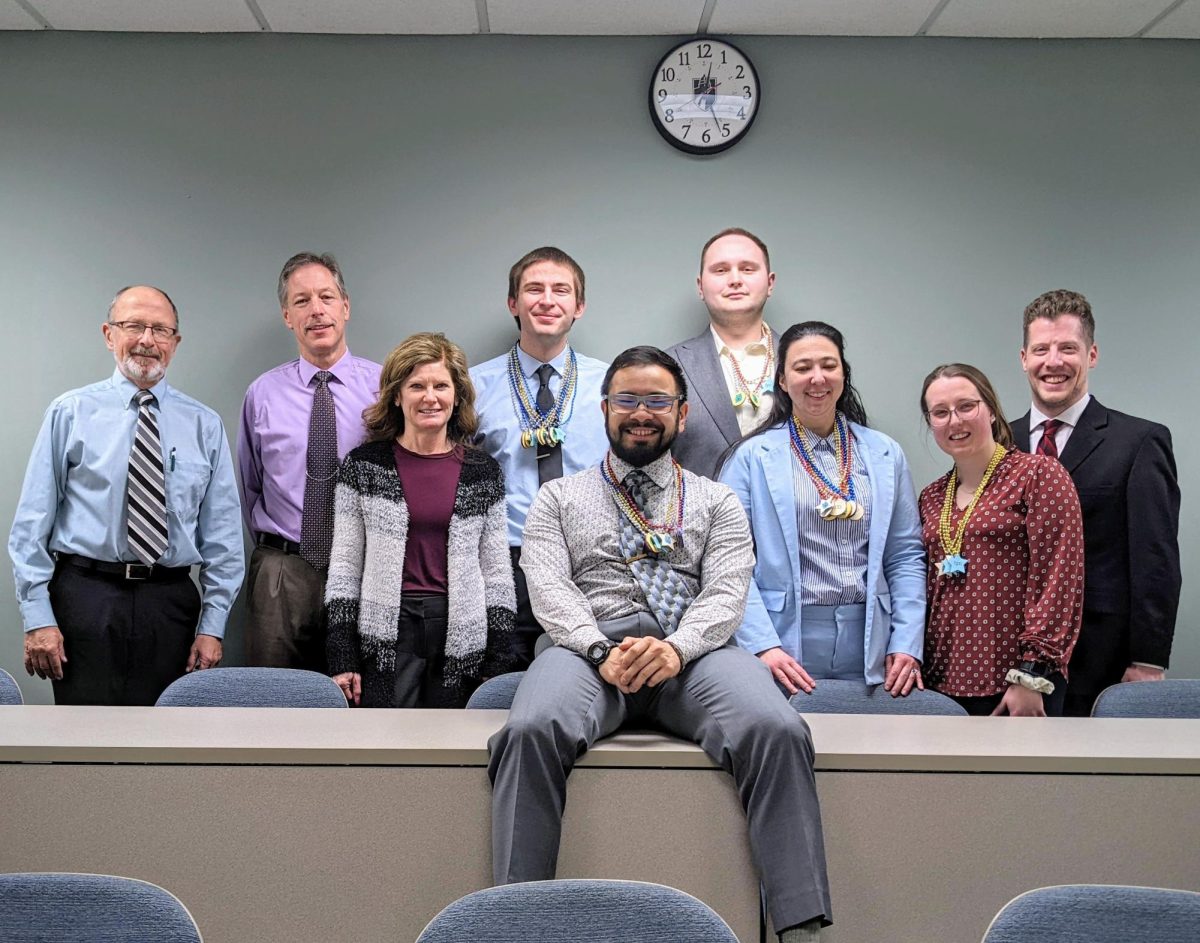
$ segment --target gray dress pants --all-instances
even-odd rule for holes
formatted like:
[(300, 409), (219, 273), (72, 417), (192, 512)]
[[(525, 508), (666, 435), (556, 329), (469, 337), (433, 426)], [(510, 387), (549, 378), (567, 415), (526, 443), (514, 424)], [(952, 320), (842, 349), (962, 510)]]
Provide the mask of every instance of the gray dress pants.
[[(813, 770), (813, 751), (808, 727), (777, 689), (767, 667), (745, 650), (728, 645), (690, 663), (679, 677), (627, 696), (602, 680), (597, 670), (578, 654), (556, 646), (537, 656), (516, 692), (507, 725), (490, 739), (489, 774), (493, 784), (493, 876), (496, 884), (551, 879), (555, 876), (568, 776), (578, 758), (598, 739), (611, 734), (628, 721), (640, 721), (697, 744), (733, 777), (747, 818), (752, 854), (762, 880), (773, 925), (781, 930), (820, 917), (828, 924), (831, 913), (821, 824)], [(623, 634), (659, 634), (634, 630)]]

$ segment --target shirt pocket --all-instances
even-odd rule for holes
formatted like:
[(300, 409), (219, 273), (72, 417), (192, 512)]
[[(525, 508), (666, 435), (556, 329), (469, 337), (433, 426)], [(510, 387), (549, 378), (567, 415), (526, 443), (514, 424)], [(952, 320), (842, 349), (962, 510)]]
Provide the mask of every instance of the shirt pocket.
[(166, 484), (167, 508), (182, 520), (189, 521), (197, 518), (200, 504), (205, 494), (211, 478), (211, 467), (206, 463), (182, 460), (175, 460), (172, 464), (169, 460), (165, 470)]
[(786, 602), (787, 594), (785, 590), (760, 589), (760, 595), (767, 610), (773, 612), (780, 612), (784, 609)]

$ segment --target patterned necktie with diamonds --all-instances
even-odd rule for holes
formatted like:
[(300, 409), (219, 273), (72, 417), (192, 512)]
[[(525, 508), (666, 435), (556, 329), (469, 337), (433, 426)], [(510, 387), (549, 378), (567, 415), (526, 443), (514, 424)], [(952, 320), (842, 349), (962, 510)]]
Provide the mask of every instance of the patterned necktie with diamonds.
[[(551, 446), (537, 445), (537, 461), (539, 485), (561, 477), (563, 473), (562, 448), (560, 443)], [(548, 414), (554, 406), (555, 399), (550, 390), (549, 381), (555, 372), (554, 367), (548, 363), (542, 365), (535, 371), (539, 381), (539, 387), (536, 394), (535, 404), (542, 415)]]
[(138, 407), (138, 417), (133, 444), (130, 453), (127, 483), (127, 537), (130, 549), (142, 564), (151, 566), (164, 555), (168, 546), (168, 535), (165, 504), (165, 486), (161, 444), (157, 424), (149, 406), (157, 401), (149, 390), (139, 390), (134, 399)]
[[(620, 549), (626, 560), (631, 560), (630, 566), (644, 594), (652, 612), (667, 636), (671, 635), (677, 628), (680, 620), (693, 599), (690, 589), (667, 560), (650, 552), (645, 545), (643, 536), (622, 510), (621, 519)], [(645, 514), (646, 486), (650, 479), (641, 469), (634, 469), (624, 478), (623, 485), (639, 509)]]
[(1042, 436), (1036, 450), (1037, 454), (1045, 455), (1055, 458), (1059, 458), (1059, 452), (1056, 440), (1057, 433), (1063, 424), (1060, 420), (1048, 419), (1043, 424)]
[(306, 465), (306, 478), (301, 527), (300, 556), (314, 568), (323, 569), (328, 567), (332, 539), (335, 481), (338, 464), (337, 431), (333, 400), (329, 387), (330, 371), (320, 371), (315, 374), (316, 386), (310, 418)]

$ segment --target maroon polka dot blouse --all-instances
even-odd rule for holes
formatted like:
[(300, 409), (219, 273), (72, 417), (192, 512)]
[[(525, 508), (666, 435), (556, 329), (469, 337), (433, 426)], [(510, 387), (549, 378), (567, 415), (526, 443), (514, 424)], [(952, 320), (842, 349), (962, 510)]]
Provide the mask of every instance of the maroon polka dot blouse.
[[(922, 491), (919, 503), (927, 562), (928, 615), (923, 671), (927, 685), (943, 693), (965, 697), (994, 695), (1006, 689), (1005, 674), (1025, 659), (1064, 673), (1080, 629), (1084, 580), (1084, 548), (1079, 500), (1072, 479), (1057, 459), (1010, 450), (999, 464), (968, 523), (960, 553), (968, 559), (966, 575), (940, 576), (938, 565), (945, 555), (939, 536), (939, 522), (949, 475), (939, 478)], [(955, 532), (963, 512), (955, 507), (950, 521)]]

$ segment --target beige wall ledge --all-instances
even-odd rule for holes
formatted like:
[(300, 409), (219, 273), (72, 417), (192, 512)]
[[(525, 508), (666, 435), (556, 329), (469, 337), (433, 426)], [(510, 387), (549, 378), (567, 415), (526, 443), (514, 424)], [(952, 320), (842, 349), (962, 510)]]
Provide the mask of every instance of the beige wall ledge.
[[(486, 766), (486, 742), (507, 716), (503, 711), (356, 711), (244, 708), (127, 708), (28, 706), (0, 708), (0, 763), (67, 762), (299, 765)], [(1200, 721), (924, 717), (813, 715), (806, 717), (813, 732), (818, 770), (919, 771), (1200, 775)], [(655, 733), (623, 733), (601, 742), (580, 761), (580, 766), (703, 769), (713, 765), (696, 746)]]

